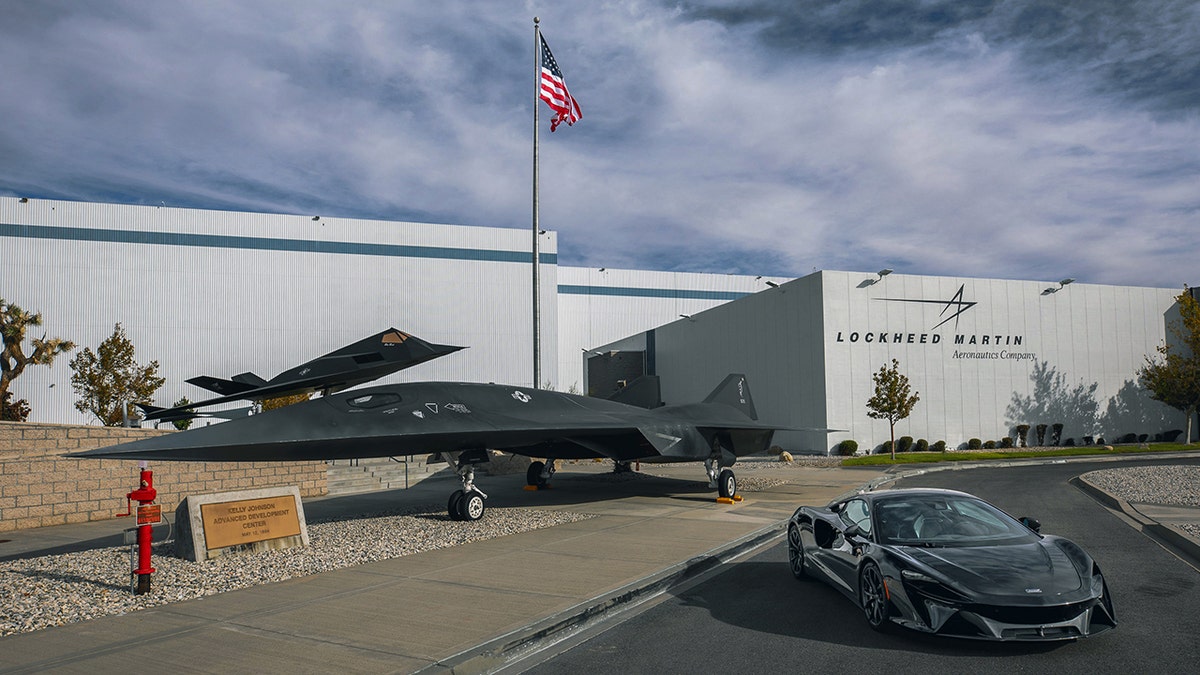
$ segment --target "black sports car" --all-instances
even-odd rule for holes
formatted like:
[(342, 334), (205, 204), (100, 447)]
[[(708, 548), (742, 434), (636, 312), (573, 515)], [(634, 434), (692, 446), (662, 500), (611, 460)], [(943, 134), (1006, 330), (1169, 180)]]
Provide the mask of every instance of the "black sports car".
[(933, 489), (896, 489), (860, 493), (839, 499), (825, 507), (801, 507), (792, 515), (788, 528), (789, 564), (794, 577), (819, 576), (861, 606), (871, 627), (880, 631), (892, 622), (923, 632), (987, 640), (1042, 641), (1074, 639), (1094, 635), (1116, 626), (1114, 610), (1104, 577), (1095, 561), (1081, 547), (1064, 538), (1040, 534), (1038, 521), (1026, 518), (1017, 520), (985, 501), (963, 492)]

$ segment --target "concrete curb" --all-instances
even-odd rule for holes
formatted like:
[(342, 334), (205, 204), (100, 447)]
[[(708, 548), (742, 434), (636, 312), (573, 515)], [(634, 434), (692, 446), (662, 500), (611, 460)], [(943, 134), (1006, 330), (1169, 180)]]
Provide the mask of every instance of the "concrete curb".
[(493, 672), (543, 646), (547, 641), (556, 642), (566, 639), (618, 611), (629, 609), (683, 584), (739, 556), (771, 542), (784, 534), (787, 519), (763, 527), (740, 538), (626, 585), (614, 591), (597, 596), (587, 601), (416, 671), (420, 675), (443, 673), (462, 675)]
[(1082, 476), (1078, 476), (1068, 481), (1109, 508), (1123, 513), (1137, 523), (1141, 531), (1157, 541), (1172, 549), (1182, 557), (1186, 558), (1195, 567), (1200, 567), (1200, 541), (1188, 534), (1180, 528), (1170, 525), (1165, 525), (1147, 517), (1126, 501), (1105, 491)]

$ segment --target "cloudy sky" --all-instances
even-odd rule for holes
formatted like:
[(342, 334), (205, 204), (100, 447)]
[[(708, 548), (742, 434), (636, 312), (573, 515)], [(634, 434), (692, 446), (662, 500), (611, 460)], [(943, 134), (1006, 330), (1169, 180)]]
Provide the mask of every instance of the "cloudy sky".
[(531, 216), (535, 14), (584, 113), (581, 122), (549, 134), (549, 109), (541, 107), (542, 226), (559, 231), (561, 264), (798, 276), (820, 269), (871, 271), (887, 266), (903, 273), (1179, 287), (1200, 282), (1200, 3), (1178, 0), (609, 0), (602, 2), (382, 1), (12, 0), (0, 25), (0, 195), (529, 228)]

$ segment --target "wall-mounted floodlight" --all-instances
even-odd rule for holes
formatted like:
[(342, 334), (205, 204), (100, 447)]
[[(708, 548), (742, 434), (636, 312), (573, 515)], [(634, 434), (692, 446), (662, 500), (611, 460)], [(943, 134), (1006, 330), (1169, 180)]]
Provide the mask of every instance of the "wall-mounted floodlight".
[(19, 202), (24, 204), (29, 202), (29, 199), (26, 197), (21, 197), (19, 200)]
[(766, 284), (767, 285), (772, 288), (778, 288), (779, 284), (769, 280), (765, 281)]
[(885, 268), (878, 271), (877, 274), (880, 279), (892, 273), (895, 271), (889, 268)]
[(606, 268), (602, 267), (597, 270), (600, 272), (605, 272), (606, 270)]
[(318, 221), (320, 220), (320, 216), (313, 216), (312, 219), (312, 221)]
[(691, 315), (683, 314), (679, 314), (679, 317), (685, 319), (689, 321), (694, 322), (695, 320)]
[(1047, 287), (1042, 293), (1042, 295), (1048, 295), (1056, 293), (1075, 281), (1073, 278), (1066, 278), (1059, 281), (1059, 287)]

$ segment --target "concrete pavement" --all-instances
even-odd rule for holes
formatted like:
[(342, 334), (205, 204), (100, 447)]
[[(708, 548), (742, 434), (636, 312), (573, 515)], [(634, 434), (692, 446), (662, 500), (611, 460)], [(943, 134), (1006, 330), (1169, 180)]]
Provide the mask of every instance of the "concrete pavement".
[[(770, 467), (766, 459), (751, 459), (737, 465), (743, 486), (756, 477), (787, 480), (784, 484), (744, 493), (745, 501), (732, 505), (716, 504), (698, 464), (645, 467), (663, 476), (623, 481), (602, 480), (607, 465), (584, 463), (563, 467), (552, 491), (524, 492), (524, 476), (482, 477), (490, 506), (567, 510), (595, 516), (588, 520), (392, 559), (57, 628), (0, 638), (0, 673), (113, 671), (137, 666), (200, 673), (236, 670), (263, 672), (485, 672), (499, 667), (543, 639), (564, 635), (607, 611), (664, 590), (775, 539), (798, 504), (821, 504), (851, 489), (897, 477), (888, 468)], [(0, 534), (0, 558), (121, 544), (124, 521), (109, 521)], [(305, 501), (309, 519), (368, 513), (398, 506), (443, 503), (457, 482), (434, 478), (417, 483), (413, 488)], [(1083, 484), (1111, 507), (1125, 512), (1153, 536), (1161, 527), (1143, 510), (1165, 519), (1195, 520), (1196, 510), (1177, 513), (1126, 504)]]
[[(569, 510), (594, 515), (587, 520), (374, 563), (40, 631), (0, 638), (0, 672), (104, 672), (133, 667), (190, 672), (245, 670), (257, 672), (440, 672), (481, 672), (497, 666), (530, 641), (573, 627), (610, 607), (673, 585), (740, 553), (772, 540), (782, 529), (782, 523), (800, 503), (821, 503), (883, 475), (878, 469), (794, 468), (765, 471), (762, 476), (782, 476), (788, 483), (745, 494), (743, 503), (717, 505), (698, 464), (652, 467), (666, 477), (645, 477), (628, 481), (596, 480), (605, 465), (567, 465), (555, 478), (553, 491), (523, 491), (524, 476), (483, 477), (481, 484), (491, 497), (489, 505)], [(310, 518), (369, 512), (399, 505), (444, 502), (455, 482), (433, 479), (402, 490), (306, 501), (306, 514)], [(124, 523), (106, 521), (26, 532), (4, 533), (0, 556), (70, 548), (72, 538), (88, 545), (120, 545)], [(742, 482), (757, 475), (753, 460), (739, 465)]]

